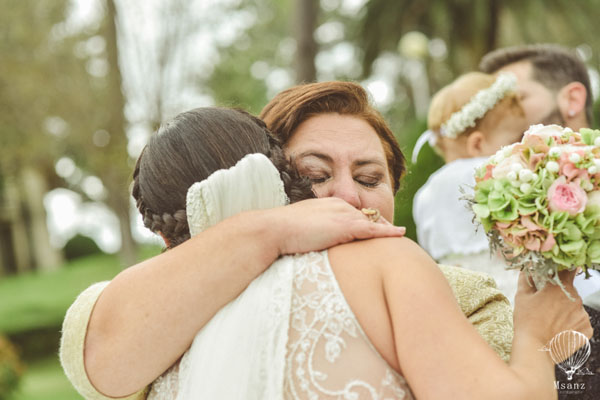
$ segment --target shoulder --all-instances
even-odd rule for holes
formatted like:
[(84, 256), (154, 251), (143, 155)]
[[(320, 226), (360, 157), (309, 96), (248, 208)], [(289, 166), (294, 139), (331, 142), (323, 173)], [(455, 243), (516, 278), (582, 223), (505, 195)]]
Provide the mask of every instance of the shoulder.
[(434, 263), (430, 256), (416, 243), (410, 239), (405, 237), (391, 237), (387, 238), (380, 238), (356, 241), (336, 246), (328, 250), (330, 254), (339, 254), (355, 256), (361, 259), (367, 258), (373, 264), (384, 266), (393, 266), (417, 261), (421, 261)]
[(432, 280), (448, 286), (435, 262), (418, 244), (407, 238), (389, 237), (357, 241), (333, 247), (329, 251), (330, 259), (344, 265), (347, 270), (369, 269), (368, 275), (377, 276), (386, 284), (392, 281), (399, 280), (395, 284), (404, 282), (414, 288), (429, 291), (428, 285)]

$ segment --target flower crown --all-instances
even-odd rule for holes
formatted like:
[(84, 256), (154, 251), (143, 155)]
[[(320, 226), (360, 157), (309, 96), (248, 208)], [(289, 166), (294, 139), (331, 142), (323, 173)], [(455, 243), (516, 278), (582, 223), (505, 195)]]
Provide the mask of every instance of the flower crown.
[(480, 90), (471, 98), (469, 102), (458, 111), (452, 114), (450, 118), (445, 123), (441, 125), (440, 134), (445, 137), (455, 139), (469, 127), (474, 127), (477, 120), (481, 118), (490, 110), (505, 96), (507, 92), (514, 90), (516, 87), (516, 78), (514, 74), (510, 73), (502, 73), (489, 88)]

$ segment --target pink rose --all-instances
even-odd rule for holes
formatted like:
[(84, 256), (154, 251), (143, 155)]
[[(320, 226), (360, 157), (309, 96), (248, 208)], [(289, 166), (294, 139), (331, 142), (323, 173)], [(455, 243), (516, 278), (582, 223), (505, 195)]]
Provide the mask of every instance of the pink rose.
[(552, 184), (548, 190), (549, 207), (551, 211), (567, 212), (572, 216), (584, 211), (587, 203), (587, 196), (585, 191), (580, 187), (578, 183), (574, 182), (566, 183), (566, 177), (562, 176)]

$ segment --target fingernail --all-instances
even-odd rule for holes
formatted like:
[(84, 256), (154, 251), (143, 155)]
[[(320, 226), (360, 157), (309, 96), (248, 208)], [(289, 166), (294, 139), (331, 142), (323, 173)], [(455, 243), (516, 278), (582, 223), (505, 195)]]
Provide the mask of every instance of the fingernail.
[(402, 227), (397, 227), (397, 230), (402, 233), (405, 233), (406, 231), (406, 227), (400, 226)]

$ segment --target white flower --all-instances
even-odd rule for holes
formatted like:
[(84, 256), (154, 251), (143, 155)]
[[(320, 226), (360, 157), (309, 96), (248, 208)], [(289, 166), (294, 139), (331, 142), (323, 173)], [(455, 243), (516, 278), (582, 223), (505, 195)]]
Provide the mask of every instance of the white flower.
[(571, 161), (573, 163), (577, 163), (581, 160), (581, 156), (577, 153), (571, 153), (569, 156), (569, 161)]
[(516, 172), (514, 171), (510, 171), (507, 175), (506, 177), (511, 181), (515, 181), (518, 180), (518, 177)]
[(594, 146), (600, 146), (600, 137), (597, 137), (594, 141)]
[(596, 166), (592, 166), (587, 169), (587, 170), (590, 175), (593, 175), (597, 173), (598, 172), (598, 168)]
[(563, 132), (563, 128), (558, 125), (550, 125), (536, 124), (538, 125), (533, 125), (525, 132), (524, 136), (537, 136), (545, 140), (551, 137), (558, 137), (562, 136)]
[(531, 170), (527, 169), (523, 169), (519, 171), (519, 180), (523, 181), (524, 182), (530, 182), (532, 179), (533, 181), (533, 173)]
[(493, 168), (492, 173), (492, 177), (495, 179), (505, 178), (512, 170), (513, 172), (512, 166), (515, 164), (521, 164), (521, 167), (525, 167), (518, 154), (513, 154), (505, 159)]
[(532, 188), (530, 184), (526, 183), (524, 183), (520, 185), (520, 190), (525, 194), (529, 193), (531, 189)]
[(499, 163), (505, 158), (504, 152), (501, 148), (501, 150), (497, 151), (493, 157), (493, 159), (496, 164)]
[(518, 173), (518, 172), (522, 170), (524, 166), (523, 165), (523, 164), (519, 162), (520, 163), (513, 163), (511, 166), (511, 170)]
[(476, 126), (476, 120), (483, 117), (486, 113), (496, 105), (496, 103), (504, 97), (506, 93), (516, 88), (516, 78), (514, 74), (510, 73), (502, 73), (490, 87), (479, 91), (471, 98), (469, 102), (458, 111), (452, 114), (448, 120), (440, 127), (440, 134), (446, 137), (453, 139), (457, 137), (468, 128)]
[(561, 148), (557, 147), (552, 147), (551, 149), (550, 147), (549, 153), (548, 151), (549, 156), (553, 157), (557, 157), (556, 158), (560, 156), (562, 152)]
[(557, 162), (553, 161), (548, 161), (545, 167), (549, 172), (554, 173), (558, 172), (559, 168), (559, 164)]

